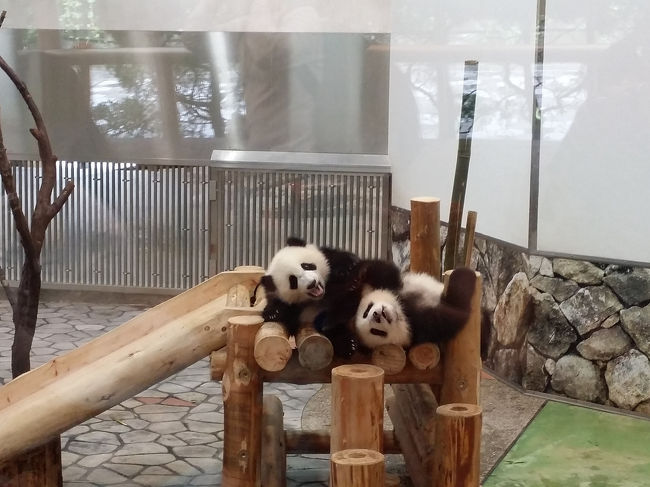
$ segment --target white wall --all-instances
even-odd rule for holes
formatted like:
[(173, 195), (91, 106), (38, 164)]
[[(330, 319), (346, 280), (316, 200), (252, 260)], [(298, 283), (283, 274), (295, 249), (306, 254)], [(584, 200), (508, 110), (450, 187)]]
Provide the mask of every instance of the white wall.
[(475, 123), (465, 209), (478, 211), (477, 231), (521, 245), (527, 245), (528, 232), (532, 88), (531, 79), (534, 46), (536, 2), (516, 0), (474, 0), (455, 2), (421, 0), (397, 1), (393, 2), (393, 31), (391, 41), (391, 72), (389, 134), (389, 156), (394, 169), (394, 204), (409, 208), (409, 199), (414, 196), (431, 195), (441, 197), (442, 219), (447, 221), (456, 160), (464, 61), (471, 58), (479, 61), (478, 87)]
[(635, 261), (650, 262), (650, 226), (647, 215), (650, 205), (650, 95), (650, 35), (648, 31), (650, 5), (644, 2), (575, 0), (571, 2), (554, 1), (548, 2), (546, 24), (545, 85), (543, 96), (543, 126), (540, 169), (539, 249)]

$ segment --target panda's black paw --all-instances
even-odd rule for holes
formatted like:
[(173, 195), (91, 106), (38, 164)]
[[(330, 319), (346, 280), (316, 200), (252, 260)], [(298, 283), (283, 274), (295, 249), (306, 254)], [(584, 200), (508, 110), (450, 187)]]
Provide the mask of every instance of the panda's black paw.
[(338, 357), (342, 358), (347, 359), (351, 358), (358, 349), (358, 344), (355, 338), (348, 334), (344, 335), (340, 334), (332, 337), (329, 337), (333, 347), (334, 354)]

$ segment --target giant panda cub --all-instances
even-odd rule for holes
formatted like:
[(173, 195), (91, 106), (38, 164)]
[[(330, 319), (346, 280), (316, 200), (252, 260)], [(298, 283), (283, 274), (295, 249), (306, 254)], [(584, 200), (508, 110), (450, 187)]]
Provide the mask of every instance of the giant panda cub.
[(315, 316), (320, 316), (327, 306), (327, 296), (339, 288), (348, 280), (350, 272), (354, 269), (359, 259), (352, 253), (325, 247), (320, 248), (297, 238), (291, 237), (287, 241), (287, 245), (279, 250), (273, 257), (261, 282), (266, 294), (267, 304), (262, 313), (263, 321), (275, 321), (285, 324), (290, 335), (295, 335), (300, 325), (307, 321), (313, 321)]
[(450, 278), (447, 292), (443, 295), (444, 287), (442, 283), (427, 274), (406, 272), (403, 276), (401, 288), (396, 292), (383, 288), (365, 287), (355, 318), (355, 330), (361, 345), (372, 349), (384, 344), (394, 344), (407, 348), (420, 343), (431, 342), (437, 343), (447, 341), (456, 335), (468, 320), (476, 277), (473, 271), (461, 268), (453, 271)]
[(302, 323), (313, 323), (316, 329), (331, 340), (336, 356), (350, 357), (357, 348), (356, 337), (352, 324), (364, 290), (368, 286), (374, 289), (381, 287), (396, 292), (402, 287), (399, 269), (391, 262), (361, 259), (353, 253), (328, 247), (317, 247), (297, 238), (288, 238), (287, 244), (274, 255), (261, 282), (266, 292), (267, 304), (263, 312), (263, 320), (283, 323), (290, 334), (295, 335)]

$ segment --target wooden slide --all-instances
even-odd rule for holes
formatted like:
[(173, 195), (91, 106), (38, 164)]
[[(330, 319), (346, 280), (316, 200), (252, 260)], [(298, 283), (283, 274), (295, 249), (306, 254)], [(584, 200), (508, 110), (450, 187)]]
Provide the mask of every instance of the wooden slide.
[(251, 295), (264, 272), (259, 268), (242, 268), (231, 272), (224, 272), (189, 290), (143, 313), (102, 336), (19, 377), (0, 388), (0, 462), (30, 449), (104, 411), (187, 367), (225, 345), (227, 319), (237, 315), (261, 314), (261, 308), (241, 307), (234, 305)]

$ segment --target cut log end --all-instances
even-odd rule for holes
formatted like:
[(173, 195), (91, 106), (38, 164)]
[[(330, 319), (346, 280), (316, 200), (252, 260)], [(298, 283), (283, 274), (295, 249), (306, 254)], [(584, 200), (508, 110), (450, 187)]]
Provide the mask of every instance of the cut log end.
[(406, 364), (406, 354), (402, 347), (395, 345), (382, 345), (373, 349), (371, 360), (372, 364), (383, 369), (386, 374), (390, 375), (400, 373), (404, 368)]
[(300, 329), (296, 337), (296, 344), (300, 364), (309, 370), (315, 371), (324, 369), (330, 365), (334, 356), (334, 351), (331, 341), (326, 337), (318, 332), (313, 327), (309, 326)]
[(256, 335), (255, 340), (254, 356), (258, 364), (263, 370), (270, 371), (280, 371), (284, 369), (292, 354), (292, 349), (286, 328), (282, 324), (273, 322), (268, 322), (263, 324)]
[(440, 360), (440, 350), (437, 344), (431, 343), (423, 343), (409, 348), (408, 355), (409, 360), (414, 367), (419, 370), (430, 370), (437, 366)]
[(333, 377), (337, 376), (352, 379), (359, 379), (364, 380), (382, 377), (384, 376), (384, 370), (377, 366), (365, 364), (348, 364), (346, 365), (342, 365), (332, 369), (332, 375)]
[(348, 449), (336, 452), (331, 455), (331, 460), (339, 465), (374, 465), (378, 463), (382, 463), (384, 460), (384, 455), (374, 450), (366, 449)]
[(377, 451), (365, 449), (349, 449), (333, 453), (330, 464), (331, 482), (331, 487), (372, 487), (383, 486), (385, 482), (385, 475), (384, 456)]

